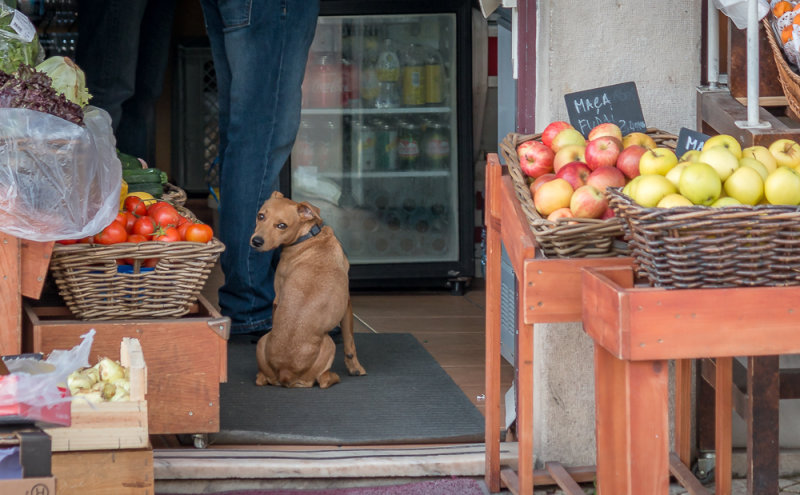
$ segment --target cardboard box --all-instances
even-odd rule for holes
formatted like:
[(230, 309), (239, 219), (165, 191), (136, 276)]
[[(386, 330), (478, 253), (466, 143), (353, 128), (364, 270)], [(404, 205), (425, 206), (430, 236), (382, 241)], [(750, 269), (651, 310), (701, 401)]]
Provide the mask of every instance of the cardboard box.
[(32, 478), (26, 478), (11, 480), (0, 480), (0, 492), (4, 495), (55, 495), (55, 477)]
[(35, 427), (20, 429), (14, 429), (18, 427), (5, 426), (0, 429), (0, 448), (18, 449), (19, 461), (22, 471), (22, 478), (16, 479), (0, 479), (0, 492), (4, 495), (55, 495), (55, 479), (51, 474), (51, 457), (50, 438), (47, 434)]

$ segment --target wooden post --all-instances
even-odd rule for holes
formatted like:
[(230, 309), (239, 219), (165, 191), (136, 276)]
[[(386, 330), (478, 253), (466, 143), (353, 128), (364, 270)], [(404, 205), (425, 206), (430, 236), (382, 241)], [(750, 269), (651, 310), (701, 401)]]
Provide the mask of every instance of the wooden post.
[(732, 378), (732, 357), (718, 357), (716, 361), (715, 384), (715, 402), (716, 406), (715, 423), (715, 448), (716, 452), (715, 467), (715, 493), (719, 495), (730, 495), (732, 488)]
[(21, 246), (20, 241), (17, 237), (6, 234), (0, 233), (0, 285), (0, 355), (12, 355), (21, 353), (22, 305), (21, 280)]

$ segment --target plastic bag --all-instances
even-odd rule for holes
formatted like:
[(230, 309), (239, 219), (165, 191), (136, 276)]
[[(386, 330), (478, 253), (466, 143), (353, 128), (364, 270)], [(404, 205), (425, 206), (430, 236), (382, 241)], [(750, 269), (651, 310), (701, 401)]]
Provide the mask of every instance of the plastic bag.
[[(73, 371), (90, 365), (88, 360), (96, 331), (92, 329), (81, 337), (83, 342), (69, 350), (53, 350), (45, 361), (29, 359), (16, 359), (5, 362), (15, 380), (0, 380), (0, 407), (19, 403), (23, 403), (40, 407), (46, 407), (73, 400), (69, 393), (65, 396), (60, 388), (66, 383), (67, 378)], [(25, 369), (42, 369), (42, 363), (51, 368), (50, 372), (42, 373), (31, 373)]]
[(16, 71), (20, 64), (36, 65), (44, 55), (40, 51), (40, 47), (36, 28), (23, 13), (0, 2), (0, 70), (9, 73)]
[[(748, 21), (749, 0), (713, 0), (716, 7), (732, 20), (738, 29), (746, 29)], [(769, 12), (770, 6), (768, 0), (758, 0), (758, 20), (760, 20)]]
[(27, 109), (0, 108), (0, 231), (22, 238), (37, 241), (49, 241), (63, 239), (77, 239), (98, 233), (112, 221), (118, 212), (122, 176), (121, 165), (117, 156), (110, 117), (107, 112), (96, 107), (88, 106), (84, 110), (84, 127), (69, 122), (59, 117)]

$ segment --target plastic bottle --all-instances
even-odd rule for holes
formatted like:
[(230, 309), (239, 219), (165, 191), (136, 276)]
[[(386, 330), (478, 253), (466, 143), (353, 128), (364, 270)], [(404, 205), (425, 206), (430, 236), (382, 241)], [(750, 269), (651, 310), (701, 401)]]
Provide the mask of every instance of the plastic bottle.
[(402, 73), (402, 90), (403, 104), (407, 106), (420, 106), (425, 104), (425, 85), (424, 62), (424, 53), (419, 44), (411, 43), (404, 53)]

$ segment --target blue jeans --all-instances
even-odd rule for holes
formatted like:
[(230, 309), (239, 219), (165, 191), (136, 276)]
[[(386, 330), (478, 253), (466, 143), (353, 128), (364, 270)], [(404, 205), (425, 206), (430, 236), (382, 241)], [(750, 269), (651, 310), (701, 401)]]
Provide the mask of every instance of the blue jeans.
[(81, 0), (78, 4), (79, 33), (75, 62), (85, 71), (87, 87), (93, 96), (90, 103), (105, 110), (110, 114), (118, 148), (124, 152), (144, 159), (153, 166), (155, 158), (155, 106), (162, 92), (164, 77), (167, 66), (172, 26), (177, 0)]
[(259, 208), (279, 185), (279, 174), (291, 152), (299, 126), (302, 94), (301, 88), (309, 49), (314, 36), (319, 8), (318, 0), (201, 0), (215, 68), (218, 88), (220, 151), (220, 240), (227, 246), (220, 259), (225, 281), (219, 292), (219, 302), (222, 314), (232, 319), (231, 333), (265, 332), (272, 327), (273, 281), (278, 252), (258, 253), (248, 245)]

